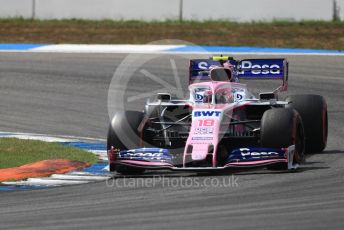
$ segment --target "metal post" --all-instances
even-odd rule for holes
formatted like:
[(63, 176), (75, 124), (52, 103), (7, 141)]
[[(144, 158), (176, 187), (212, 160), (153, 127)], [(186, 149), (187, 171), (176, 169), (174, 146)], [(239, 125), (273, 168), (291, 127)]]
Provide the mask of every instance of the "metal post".
[(337, 0), (333, 0), (333, 9), (332, 20), (335, 21), (340, 21), (339, 11), (339, 7), (337, 3)]
[(179, 21), (182, 22), (183, 20), (183, 0), (180, 0), (179, 7)]
[(34, 20), (36, 16), (36, 0), (32, 0), (32, 20)]

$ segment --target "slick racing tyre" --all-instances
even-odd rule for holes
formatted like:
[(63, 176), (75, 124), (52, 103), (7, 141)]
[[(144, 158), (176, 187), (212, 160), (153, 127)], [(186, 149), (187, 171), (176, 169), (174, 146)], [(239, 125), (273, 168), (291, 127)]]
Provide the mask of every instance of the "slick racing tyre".
[[(264, 112), (261, 122), (260, 139), (262, 147), (277, 148), (286, 148), (292, 145), (295, 145), (294, 163), (301, 163), (304, 161), (305, 145), (305, 139), (303, 125), (301, 118), (297, 111), (293, 109), (289, 108), (273, 108), (275, 109), (270, 109)], [(288, 165), (284, 164), (278, 165), (273, 165), (267, 168), (274, 169), (286, 169)]]
[[(132, 148), (138, 148), (140, 140), (138, 130), (139, 125), (140, 125), (143, 118), (143, 113), (135, 111), (126, 111), (124, 112), (117, 112), (114, 116), (109, 126), (108, 134), (107, 139), (107, 150), (110, 150), (112, 146), (113, 148), (120, 151), (125, 150)], [(110, 171), (116, 171), (122, 174), (134, 174), (143, 173), (144, 169), (133, 167), (120, 165), (116, 165), (110, 164)], [(122, 141), (130, 138), (130, 142), (127, 143), (132, 143), (135, 145), (130, 146)]]
[(302, 118), (303, 123), (305, 132), (306, 142), (306, 152), (311, 153), (322, 152), (325, 148), (327, 143), (328, 129), (328, 122), (327, 105), (325, 100), (322, 96), (318, 95), (292, 95), (285, 100), (290, 103), (286, 106), (297, 110)]

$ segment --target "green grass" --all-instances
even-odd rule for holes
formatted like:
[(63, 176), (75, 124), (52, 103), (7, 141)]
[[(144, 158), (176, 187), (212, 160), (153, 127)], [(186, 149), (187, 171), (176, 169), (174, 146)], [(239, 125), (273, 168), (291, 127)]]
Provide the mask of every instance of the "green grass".
[(177, 21), (154, 22), (134, 21), (121, 21), (103, 20), (99, 21), (85, 20), (29, 20), (18, 18), (12, 19), (0, 19), (0, 43), (46, 43), (55, 44), (64, 43), (103, 44), (143, 44), (158, 40), (169, 39), (177, 39), (193, 43), (197, 45), (253, 46), (260, 47), (275, 47), (306, 48), (325, 49), (344, 50), (344, 22), (338, 21), (333, 22), (319, 21), (310, 21), (292, 22), (288, 21), (260, 22), (241, 23), (226, 21), (205, 21), (201, 22), (193, 21), (185, 21), (181, 22)]
[(45, 142), (41, 141), (33, 140), (24, 140), (13, 138), (0, 138), (0, 168), (7, 168), (20, 166), (26, 164), (35, 162), (43, 160), (54, 159), (65, 159), (76, 160), (76, 161), (93, 163), (97, 162), (97, 157), (93, 154), (77, 148), (64, 146), (62, 144)]

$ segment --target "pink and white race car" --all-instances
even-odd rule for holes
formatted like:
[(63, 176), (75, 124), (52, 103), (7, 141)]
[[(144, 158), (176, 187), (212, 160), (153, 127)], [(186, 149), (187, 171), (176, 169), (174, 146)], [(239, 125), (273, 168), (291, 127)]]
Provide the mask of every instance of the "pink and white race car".
[[(107, 144), (110, 171), (116, 171), (123, 174), (135, 174), (142, 173), (147, 169), (152, 170), (165, 169), (185, 171), (205, 171), (244, 168), (265, 167), (271, 169), (288, 170), (296, 168), (305, 161), (305, 153), (320, 152), (326, 147), (327, 139), (327, 105), (323, 97), (318, 95), (295, 95), (287, 97), (284, 101), (278, 100), (278, 93), (287, 90), (288, 76), (288, 62), (284, 59), (255, 59), (235, 60), (230, 57), (219, 56), (208, 59), (195, 59), (190, 61), (189, 80), (189, 98), (185, 100), (174, 100), (169, 93), (159, 93), (154, 100), (147, 103), (143, 112), (131, 111), (117, 112), (111, 122), (108, 133)], [(261, 93), (256, 98), (248, 89), (246, 84), (241, 83), (242, 79), (251, 80), (279, 80), (283, 83), (274, 91)]]

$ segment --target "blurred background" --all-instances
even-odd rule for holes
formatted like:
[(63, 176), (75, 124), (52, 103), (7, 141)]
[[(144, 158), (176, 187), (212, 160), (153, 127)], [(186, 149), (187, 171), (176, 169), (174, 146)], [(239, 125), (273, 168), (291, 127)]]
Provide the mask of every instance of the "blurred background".
[(344, 0), (243, 0), (237, 1), (229, 0), (106, 0), (0, 0), (0, 43), (79, 44), (144, 44), (154, 41), (165, 39), (176, 39), (200, 45), (298, 48), (344, 50)]
[(13, 17), (17, 17), (37, 19), (84, 19), (101, 20), (105, 19), (118, 20), (155, 20), (159, 21), (172, 20), (227, 20), (241, 22), (283, 20), (291, 21), (308, 20), (337, 20), (344, 17), (344, 0), (247, 0), (158, 0), (50, 0), (0, 0), (0, 17), (4, 18)]

